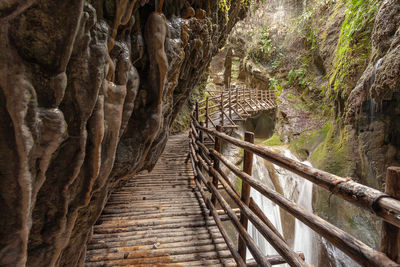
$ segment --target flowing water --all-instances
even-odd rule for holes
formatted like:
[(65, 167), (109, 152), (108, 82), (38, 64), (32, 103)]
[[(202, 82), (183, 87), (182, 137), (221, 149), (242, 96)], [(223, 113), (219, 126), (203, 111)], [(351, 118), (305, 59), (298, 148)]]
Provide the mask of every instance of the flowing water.
[[(253, 162), (253, 177), (261, 181), (269, 187), (281, 193), (288, 198), (310, 211), (312, 211), (312, 183), (276, 165), (272, 165), (269, 171), (262, 157), (255, 156)], [(255, 190), (251, 188), (251, 196), (282, 235), (290, 235), (294, 236), (292, 244), (288, 244), (296, 251), (300, 251), (304, 253), (306, 258), (307, 263), (316, 264), (317, 258), (315, 254), (316, 249), (315, 244), (317, 244), (314, 233), (305, 225), (296, 219), (294, 226), (290, 231), (295, 233), (283, 232), (283, 221), (286, 217), (282, 216), (279, 206), (275, 204)], [(263, 252), (267, 255), (277, 255), (275, 249), (271, 246), (251, 223), (249, 223), (249, 232)], [(286, 148), (277, 148), (279, 152), (287, 157), (297, 160), (295, 156)], [(248, 259), (252, 258), (250, 252), (247, 252)], [(310, 165), (307, 161), (303, 163)], [(273, 172), (276, 174), (269, 174)]]
[[(288, 216), (283, 216), (281, 208), (252, 188), (251, 191), (251, 196), (282, 235), (287, 239), (288, 235), (292, 237), (288, 243), (296, 252), (303, 252), (307, 263), (317, 266), (323, 266), (352, 267), (358, 265), (338, 249), (324, 239), (319, 237), (314, 231), (300, 221), (295, 218), (294, 226), (284, 228), (285, 220), (288, 220)], [(312, 206), (313, 188), (313, 184), (307, 180), (285, 169), (273, 164), (269, 164), (259, 157), (254, 155), (253, 164), (253, 177), (261, 181), (270, 188), (279, 192), (289, 199), (311, 212), (313, 212)], [(248, 231), (265, 255), (275, 255), (279, 254), (275, 250), (264, 238), (253, 225), (249, 221)], [(298, 160), (286, 147), (274, 147), (273, 149), (281, 154), (294, 160)], [(323, 259), (323, 263), (319, 263), (319, 253), (323, 248), (326, 252), (328, 257)], [(252, 258), (250, 251), (247, 251), (247, 260)], [(306, 161), (302, 163), (311, 166), (310, 162)], [(234, 176), (229, 175), (231, 180)], [(289, 266), (286, 264), (279, 266)]]

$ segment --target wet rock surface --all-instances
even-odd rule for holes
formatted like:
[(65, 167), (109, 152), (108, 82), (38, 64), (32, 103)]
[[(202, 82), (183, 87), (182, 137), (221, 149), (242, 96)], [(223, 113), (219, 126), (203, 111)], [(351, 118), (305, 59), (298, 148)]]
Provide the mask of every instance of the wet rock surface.
[(377, 188), (382, 188), (387, 167), (400, 164), (399, 143), (399, 111), (398, 107), (399, 103), (400, 77), (400, 37), (399, 33), (400, 21), (400, 5), (398, 1), (389, 1), (384, 1), (377, 14), (372, 35), (372, 55), (368, 66), (352, 91), (346, 103), (345, 110), (345, 123), (350, 125), (356, 155), (360, 160), (355, 175), (363, 178), (362, 182)]
[(151, 170), (165, 146), (171, 124), (213, 56), (224, 43), (227, 35), (237, 21), (245, 15), (245, 8), (237, 1), (232, 1), (228, 23), (218, 9), (218, 1), (187, 1), (175, 0), (165, 1), (162, 14), (153, 1), (109, 1), (97, 0), (49, 1), (19, 1), (9, 0), (0, 5), (0, 137), (0, 244), (0, 266), (83, 266), (87, 242), (92, 228), (103, 208), (111, 191), (124, 182), (126, 178), (144, 169)]

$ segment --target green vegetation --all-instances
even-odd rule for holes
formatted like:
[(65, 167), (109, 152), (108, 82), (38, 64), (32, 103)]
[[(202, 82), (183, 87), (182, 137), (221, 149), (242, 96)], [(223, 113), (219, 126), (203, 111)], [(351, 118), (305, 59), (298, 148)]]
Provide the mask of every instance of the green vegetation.
[[(370, 53), (370, 38), (374, 23), (376, 13), (382, 1), (370, 0), (351, 0), (347, 2), (346, 7), (345, 19), (342, 25), (338, 44), (336, 48), (334, 62), (334, 69), (332, 75), (330, 76), (331, 96), (335, 97), (337, 96), (346, 101), (351, 89), (355, 86), (355, 82), (365, 68), (367, 64)], [(342, 3), (337, 3), (338, 5)]]
[(268, 60), (272, 59), (277, 52), (277, 47), (275, 47), (271, 38), (268, 26), (263, 26), (265, 27), (255, 29), (249, 33), (249, 36), (255, 40), (255, 41), (251, 43), (248, 49), (248, 57), (258, 63), (265, 64)]
[(272, 146), (278, 146), (283, 145), (283, 143), (280, 138), (280, 137), (277, 133), (273, 133), (275, 134), (270, 138), (266, 140), (263, 142), (262, 143), (263, 145)]
[(261, 46), (260, 47), (260, 51), (264, 57), (265, 58), (269, 56), (273, 51), (275, 49), (272, 44), (272, 40), (271, 40), (269, 31), (267, 27), (264, 27), (262, 30), (260, 37), (260, 42)]
[(311, 156), (312, 163), (316, 167), (335, 174), (341, 176), (347, 176), (350, 172), (353, 164), (350, 157), (350, 150), (349, 133), (347, 127), (341, 130), (335, 135), (336, 132), (332, 122), (329, 128), (327, 135), (323, 143), (320, 144), (315, 150)]
[(221, 0), (218, 2), (218, 6), (221, 11), (225, 16), (226, 21), (229, 21), (229, 12), (231, 5), (231, 1), (229, 0)]
[(282, 93), (283, 87), (279, 80), (273, 77), (270, 77), (269, 80), (270, 83), (269, 90), (275, 90), (277, 96), (278, 96)]
[(319, 48), (318, 42), (317, 33), (318, 32), (313, 18), (315, 14), (315, 9), (309, 9), (297, 18), (293, 28), (292, 27), (292, 32), (294, 33), (302, 39), (304, 44), (308, 49), (309, 51), (316, 50)]
[(290, 142), (289, 146), (292, 151), (299, 157), (303, 160), (306, 160), (311, 152), (315, 150), (315, 148), (323, 142), (326, 138), (328, 134), (332, 127), (332, 123), (326, 123), (320, 130), (312, 131), (307, 131), (302, 133), (295, 139)]
[(305, 89), (308, 84), (307, 78), (306, 76), (307, 70), (306, 68), (307, 66), (303, 64), (303, 65), (296, 69), (293, 69), (289, 71), (288, 78), (289, 85), (293, 85), (293, 86), (297, 85), (304, 89)]
[[(225, 16), (226, 21), (229, 21), (229, 11), (231, 7), (231, 0), (219, 0), (218, 5), (218, 6), (221, 11)], [(252, 0), (240, 0), (241, 4), (247, 6), (248, 8), (251, 4)], [(260, 1), (264, 3), (265, 0)]]
[(241, 192), (242, 190), (242, 180), (238, 178), (236, 178), (235, 187), (238, 192)]
[[(172, 124), (170, 129), (171, 133), (176, 133), (181, 132), (189, 128), (190, 127), (191, 119), (190, 115), (191, 115), (193, 105), (198, 101), (200, 101), (206, 98), (207, 97), (206, 88), (207, 84), (207, 80), (203, 79), (201, 83), (193, 89), (187, 102), (183, 105), (176, 118)], [(209, 106), (213, 105), (214, 104), (211, 100), (209, 104)]]

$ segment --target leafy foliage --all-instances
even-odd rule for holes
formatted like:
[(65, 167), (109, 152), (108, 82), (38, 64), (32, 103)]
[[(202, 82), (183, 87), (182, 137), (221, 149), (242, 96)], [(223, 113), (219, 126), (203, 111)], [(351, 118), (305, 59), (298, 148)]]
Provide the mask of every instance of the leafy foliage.
[(231, 5), (231, 0), (219, 0), (218, 5), (218, 6), (221, 11), (225, 16), (226, 21), (230, 20), (229, 19), (229, 12)]
[[(218, 5), (218, 6), (221, 11), (225, 16), (226, 21), (229, 21), (229, 11), (231, 7), (231, 0), (219, 0)], [(240, 2), (242, 5), (249, 6), (251, 5), (252, 0), (240, 0)], [(261, 1), (257, 0), (256, 0), (257, 3)], [(266, 0), (260, 0), (263, 2)]]
[(249, 36), (255, 40), (257, 41), (253, 42), (249, 48), (248, 55), (254, 60), (258, 62), (263, 63), (273, 56), (273, 54), (276, 54), (277, 50), (277, 49), (274, 45), (272, 39), (271, 39), (269, 30), (267, 26), (262, 27), (264, 28), (260, 28), (256, 29), (249, 33)]
[(354, 76), (357, 69), (362, 69), (366, 66), (370, 51), (370, 38), (372, 31), (376, 13), (382, 1), (370, 0), (349, 0), (346, 5), (346, 10), (345, 19), (342, 25), (341, 32), (335, 55), (334, 64), (335, 71), (331, 77), (330, 82), (332, 90), (331, 93), (333, 96), (338, 95), (345, 99), (354, 85)]
[(307, 80), (306, 76), (307, 70), (305, 65), (302, 65), (302, 66), (296, 69), (294, 69), (290, 70), (288, 76), (289, 84), (294, 85), (299, 85), (302, 89), (306, 88), (307, 84)]
[(279, 96), (282, 92), (283, 87), (277, 78), (271, 77), (269, 79), (270, 87), (269, 85), (269, 90), (274, 90), (276, 91), (276, 95)]
[(268, 28), (264, 27), (266, 28), (263, 28), (261, 33), (260, 36), (260, 47), (259, 49), (263, 56), (266, 57), (270, 55), (274, 49), (274, 48), (272, 44), (272, 39), (271, 41), (270, 36)]

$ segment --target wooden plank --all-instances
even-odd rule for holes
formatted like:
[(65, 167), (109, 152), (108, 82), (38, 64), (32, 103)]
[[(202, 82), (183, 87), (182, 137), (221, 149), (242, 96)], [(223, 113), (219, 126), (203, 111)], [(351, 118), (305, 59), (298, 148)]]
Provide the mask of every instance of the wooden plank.
[(141, 229), (129, 232), (118, 233), (104, 234), (97, 234), (92, 237), (94, 244), (99, 243), (95, 240), (102, 241), (110, 241), (110, 242), (119, 240), (124, 241), (135, 240), (154, 237), (155, 238), (171, 237), (182, 236), (186, 236), (206, 234), (212, 234), (219, 233), (218, 229), (215, 225), (214, 227), (210, 226), (208, 228), (204, 228), (200, 226), (201, 227), (181, 228), (174, 228), (167, 231), (163, 228), (157, 229), (151, 229), (149, 230)]
[(138, 264), (153, 264), (153, 266), (157, 264), (170, 263), (175, 262), (177, 263), (187, 261), (196, 261), (204, 259), (212, 259), (229, 258), (231, 254), (228, 250), (223, 250), (221, 251), (216, 251), (196, 252), (198, 253), (193, 252), (182, 254), (176, 255), (176, 254), (161, 256), (153, 256), (150, 254), (143, 253), (140, 258), (136, 253), (131, 255), (137, 257), (133, 258), (130, 257), (131, 253), (128, 252), (124, 254), (122, 259), (105, 259), (103, 260), (99, 258), (92, 260), (94, 261), (87, 260), (86, 266), (95, 266), (99, 263), (101, 263), (101, 266), (113, 266), (121, 264), (135, 266)]
[(143, 238), (139, 240), (125, 240), (124, 242), (114, 241), (109, 241), (105, 242), (102, 240), (97, 240), (97, 242), (92, 244), (88, 246), (88, 251), (95, 251), (92, 253), (105, 253), (105, 249), (109, 250), (114, 249), (120, 250), (122, 248), (131, 250), (135, 250), (152, 249), (154, 244), (160, 243), (156, 248), (169, 248), (186, 246), (189, 244), (218, 244), (224, 242), (223, 238), (213, 238), (207, 233), (200, 235), (172, 236), (161, 238), (157, 236), (150, 238)]
[[(198, 189), (194, 187), (194, 178), (195, 172), (190, 164), (186, 160), (189, 150), (189, 140), (185, 134), (170, 138), (167, 144), (166, 151), (160, 158), (154, 169), (151, 173), (143, 173), (130, 179), (125, 186), (112, 193), (99, 220), (93, 228), (93, 235), (86, 254), (86, 266), (120, 266), (124, 265), (145, 266), (163, 265), (168, 264), (178, 265), (182, 262), (191, 266), (205, 265), (216, 266), (227, 264), (234, 265), (232, 256), (217, 226), (213, 217), (208, 215), (208, 210), (200, 195)], [(194, 126), (191, 133), (193, 137), (197, 135), (197, 131)]]

